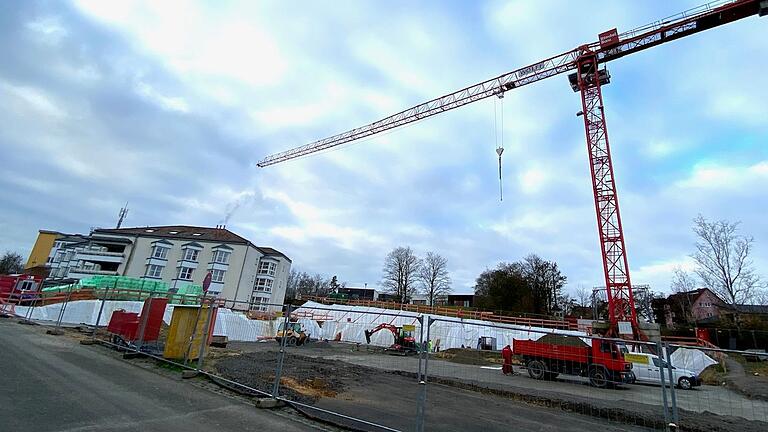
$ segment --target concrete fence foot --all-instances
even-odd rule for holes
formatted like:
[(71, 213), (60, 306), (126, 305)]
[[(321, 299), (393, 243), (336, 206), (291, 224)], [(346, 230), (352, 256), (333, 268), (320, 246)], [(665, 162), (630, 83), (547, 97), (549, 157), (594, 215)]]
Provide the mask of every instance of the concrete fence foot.
[(266, 409), (270, 409), (277, 408), (285, 406), (285, 404), (283, 401), (272, 398), (261, 398), (256, 400), (254, 404), (257, 408)]
[(196, 377), (199, 375), (199, 372), (195, 370), (183, 370), (182, 373), (182, 378), (184, 379), (188, 379)]
[(62, 335), (65, 333), (60, 329), (50, 329), (46, 331), (46, 334), (58, 336)]
[(145, 353), (137, 352), (127, 352), (123, 354), (123, 359), (133, 359), (146, 356), (143, 354)]

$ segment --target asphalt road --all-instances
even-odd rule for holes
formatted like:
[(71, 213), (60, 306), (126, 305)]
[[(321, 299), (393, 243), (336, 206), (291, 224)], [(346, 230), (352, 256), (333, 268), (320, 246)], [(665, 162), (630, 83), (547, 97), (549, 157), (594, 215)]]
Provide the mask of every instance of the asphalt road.
[(0, 367), (2, 371), (0, 398), (0, 431), (58, 431), (160, 431), (164, 432), (199, 431), (281, 431), (290, 432), (328, 430), (295, 415), (258, 409), (245, 403), (133, 365), (114, 357), (102, 347), (80, 345), (74, 340), (65, 336), (48, 336), (42, 327), (23, 326), (10, 319), (0, 319)]

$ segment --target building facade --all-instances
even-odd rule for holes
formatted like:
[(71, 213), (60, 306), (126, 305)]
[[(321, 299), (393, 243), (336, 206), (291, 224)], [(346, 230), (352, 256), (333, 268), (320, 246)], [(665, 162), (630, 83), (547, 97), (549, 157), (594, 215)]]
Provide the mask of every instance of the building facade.
[(246, 239), (222, 227), (158, 226), (152, 227), (109, 229), (97, 229), (77, 242), (71, 242), (51, 248), (49, 280), (68, 282), (96, 275), (115, 275), (166, 281), (172, 291), (190, 284), (201, 285), (209, 271), (213, 278), (208, 292), (233, 302), (236, 309), (266, 311), (278, 310), (283, 303), (291, 261), (286, 255), (272, 248), (256, 246)]
[(50, 264), (57, 253), (59, 248), (63, 247), (69, 244), (82, 242), (86, 236), (75, 234), (67, 234), (55, 231), (45, 230), (39, 230), (38, 236), (28, 258), (25, 268), (27, 270), (38, 268), (50, 268)]

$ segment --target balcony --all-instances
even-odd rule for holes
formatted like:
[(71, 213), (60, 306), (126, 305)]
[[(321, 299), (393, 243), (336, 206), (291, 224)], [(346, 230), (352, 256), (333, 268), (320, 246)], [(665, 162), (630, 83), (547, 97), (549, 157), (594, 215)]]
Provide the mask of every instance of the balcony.
[(118, 252), (111, 252), (91, 250), (84, 250), (77, 252), (74, 258), (75, 261), (103, 262), (116, 263), (122, 263), (124, 257), (124, 253)]
[(118, 275), (117, 271), (99, 270), (87, 269), (79, 267), (73, 267), (68, 270), (67, 278), (82, 279), (97, 275), (103, 275), (114, 276)]

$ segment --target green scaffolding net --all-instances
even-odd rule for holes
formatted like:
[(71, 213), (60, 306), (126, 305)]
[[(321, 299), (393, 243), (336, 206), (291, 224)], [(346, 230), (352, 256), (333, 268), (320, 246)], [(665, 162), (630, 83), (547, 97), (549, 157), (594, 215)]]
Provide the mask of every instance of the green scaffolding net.
[(174, 302), (185, 303), (195, 300), (203, 294), (202, 286), (193, 284), (182, 285), (175, 290), (170, 289), (168, 283), (163, 281), (122, 276), (95, 276), (83, 279), (73, 284), (53, 286), (42, 289), (43, 296), (53, 296), (68, 293), (74, 293), (87, 290), (97, 298), (106, 298), (112, 300), (143, 300), (150, 297), (167, 296)]

